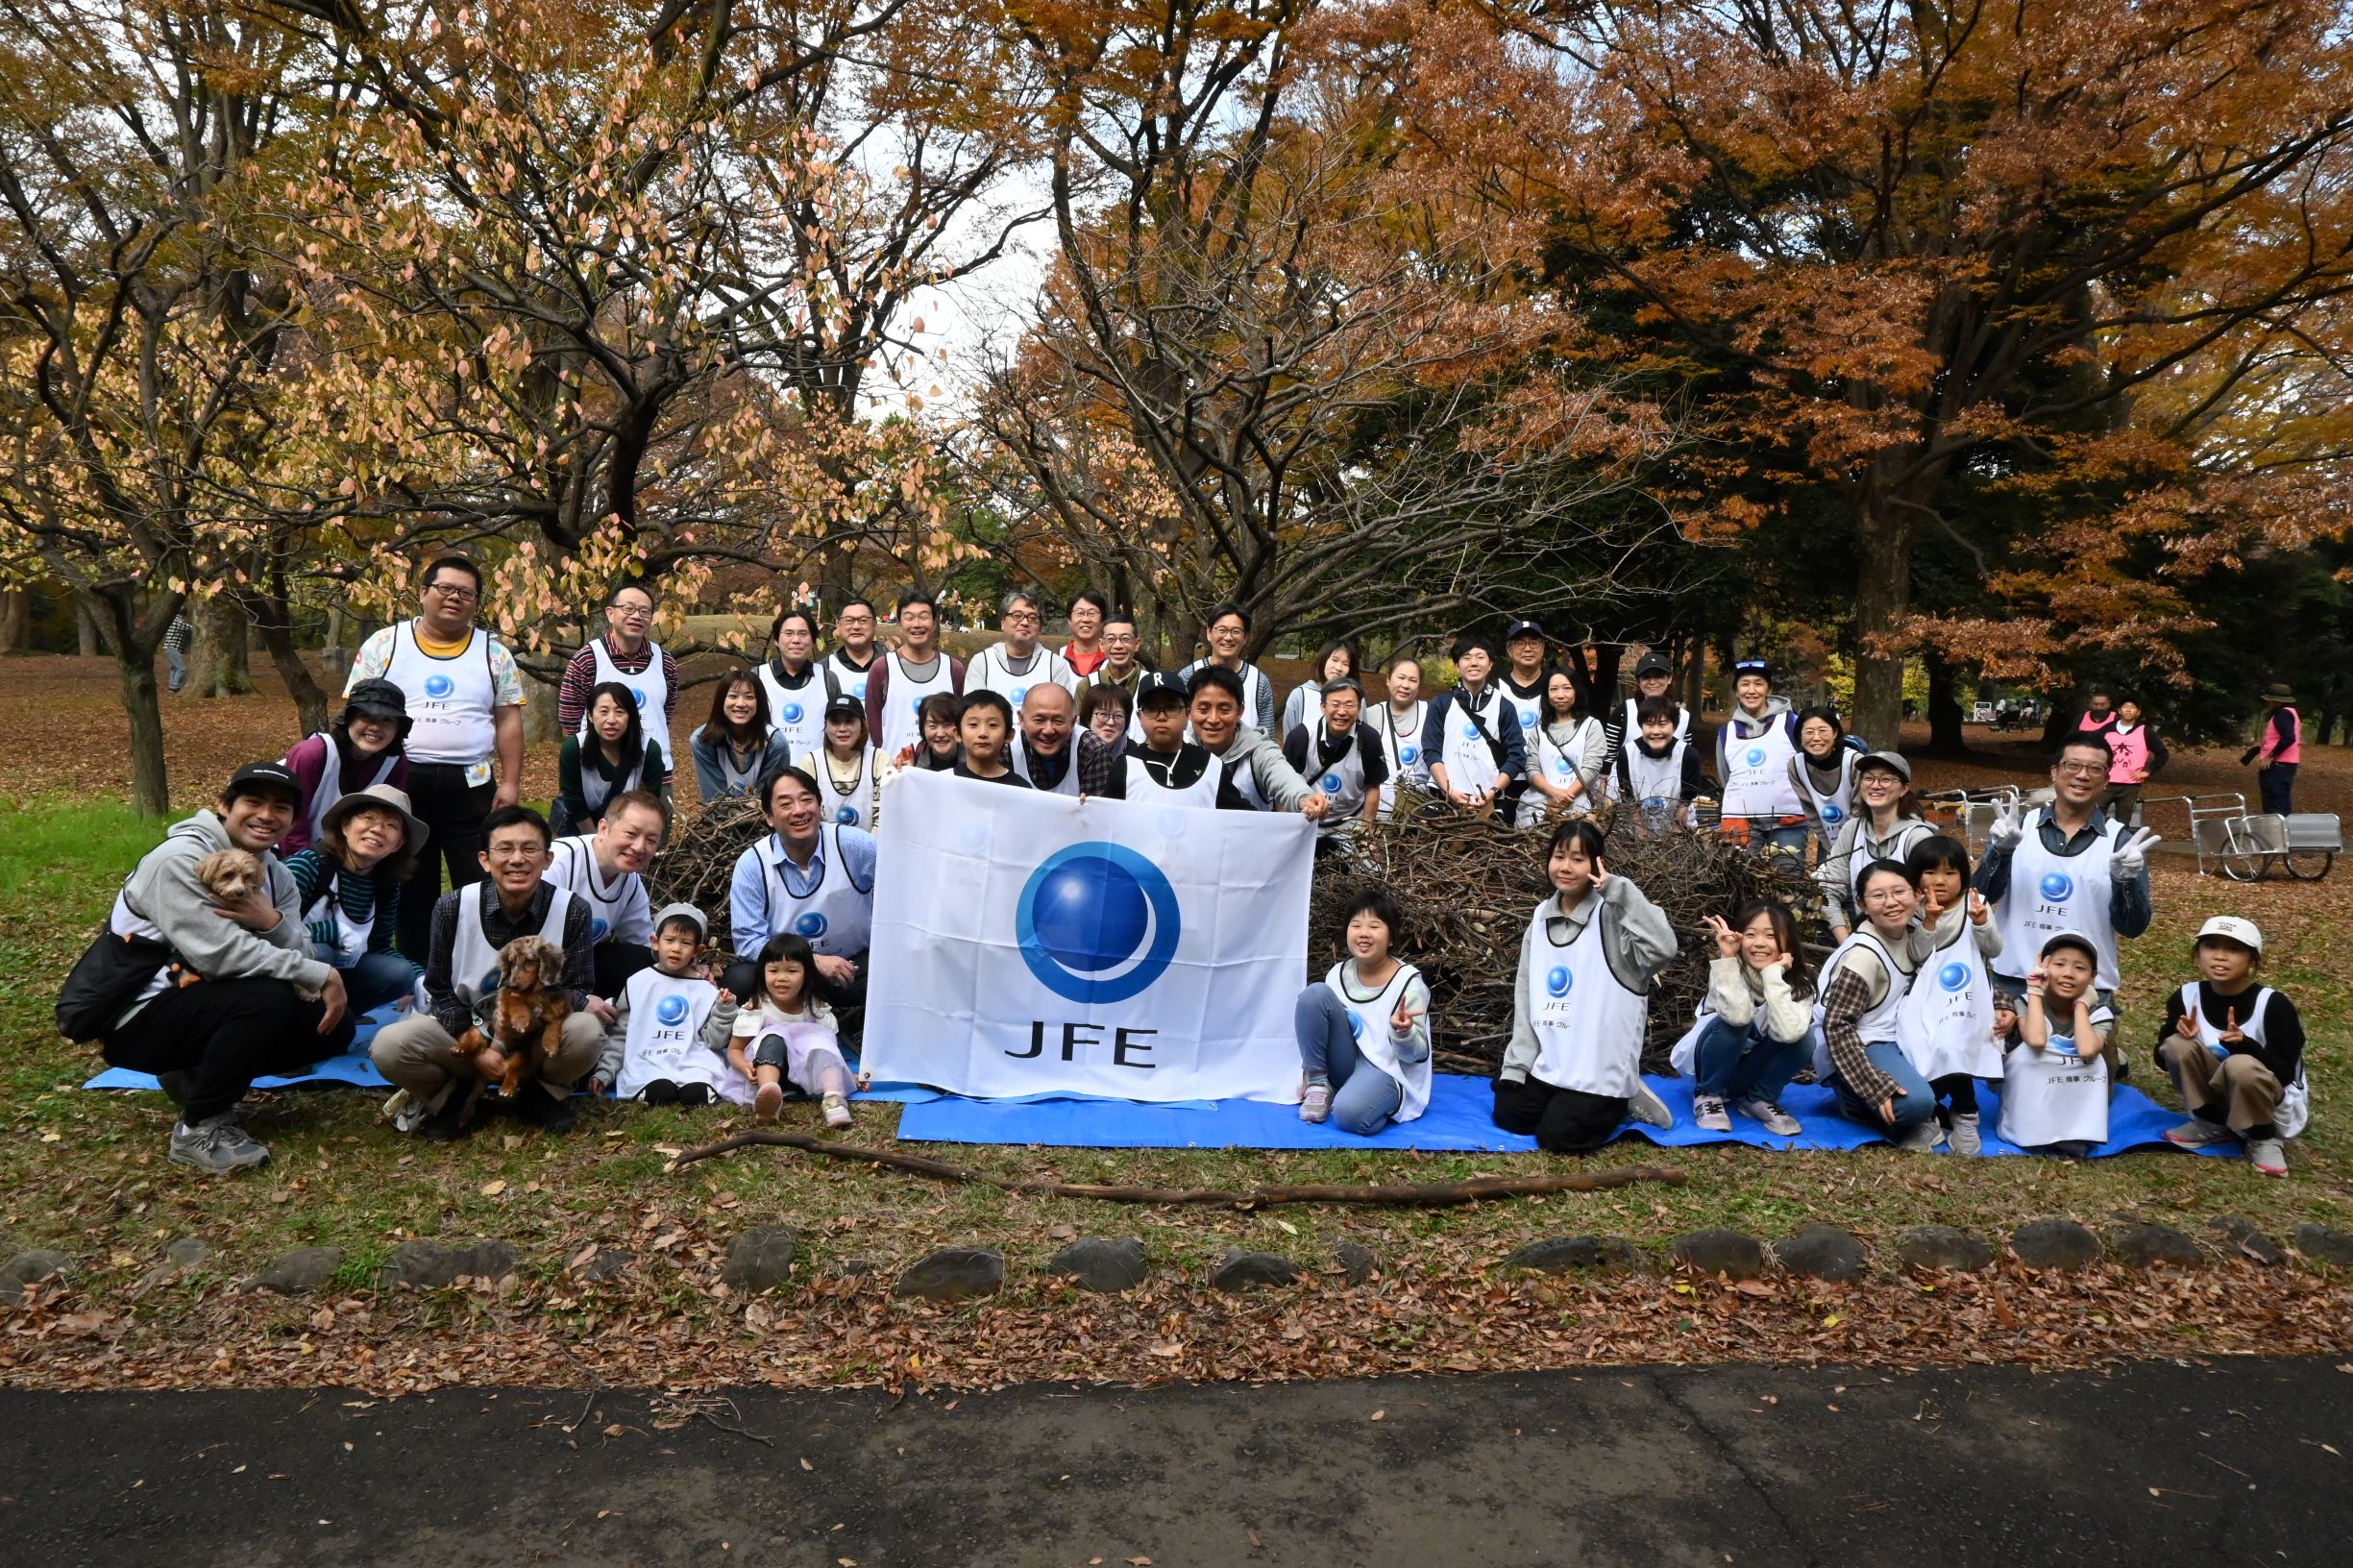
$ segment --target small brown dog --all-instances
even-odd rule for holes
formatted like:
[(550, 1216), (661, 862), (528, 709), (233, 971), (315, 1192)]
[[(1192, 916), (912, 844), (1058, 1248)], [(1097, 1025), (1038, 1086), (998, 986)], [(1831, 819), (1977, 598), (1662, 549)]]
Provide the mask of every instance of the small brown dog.
[(230, 848), (208, 855), (197, 863), (193, 873), (218, 904), (241, 904), (264, 884), (262, 867), (255, 855), (242, 849)]
[[(564, 950), (539, 937), (523, 937), (510, 942), (499, 954), (500, 987), (491, 1001), (488, 1036), (478, 1022), (455, 1042), (456, 1055), (469, 1066), (481, 1050), (493, 1044), (504, 1055), (506, 1066), (499, 1087), (501, 1097), (513, 1097), (527, 1076), (538, 1076), (558, 1049), (562, 1028), (572, 1010), (569, 995), (561, 987)], [(469, 1120), (486, 1083), (475, 1088), (459, 1121)]]

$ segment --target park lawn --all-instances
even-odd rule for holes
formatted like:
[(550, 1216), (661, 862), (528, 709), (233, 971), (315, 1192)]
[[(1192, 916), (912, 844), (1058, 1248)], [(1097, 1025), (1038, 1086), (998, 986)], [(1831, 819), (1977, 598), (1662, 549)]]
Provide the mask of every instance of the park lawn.
[[(331, 1243), (345, 1249), (342, 1284), (360, 1288), (403, 1238), (487, 1236), (515, 1245), (527, 1279), (552, 1289), (583, 1249), (601, 1243), (668, 1262), (643, 1270), (651, 1301), (693, 1318), (708, 1309), (688, 1279), (740, 1228), (782, 1219), (797, 1226), (815, 1276), (895, 1270), (940, 1244), (1001, 1246), (1010, 1262), (1005, 1304), (1060, 1292), (1033, 1271), (1070, 1234), (1141, 1237), (1158, 1269), (1196, 1272), (1233, 1246), (1276, 1251), (1321, 1268), (1341, 1239), (1370, 1246), (1390, 1272), (1466, 1273), (1540, 1236), (1620, 1233), (1659, 1254), (1674, 1234), (1718, 1224), (1775, 1238), (1820, 1219), (1883, 1242), (1910, 1224), (1945, 1223), (1997, 1237), (2030, 1216), (2068, 1214), (2098, 1227), (2131, 1214), (2197, 1232), (2215, 1214), (2243, 1213), (2280, 1236), (2301, 1221), (2353, 1220), (2353, 1140), (2334, 1108), (2353, 1063), (2343, 895), (2352, 883), (2241, 889), (2161, 865), (2156, 929), (2127, 949), (2128, 1038), (2144, 1064), (2161, 986), (2177, 982), (2195, 924), (2223, 908), (2254, 914), (2280, 954), (2271, 971), (2310, 1019), (2316, 1118), (2292, 1150), (2291, 1181), (2263, 1181), (2245, 1164), (2154, 1152), (2095, 1162), (1925, 1159), (1886, 1150), (1776, 1155), (1737, 1145), (1659, 1151), (1631, 1139), (1584, 1163), (1594, 1168), (1644, 1163), (1681, 1172), (1684, 1182), (1435, 1211), (1301, 1207), (1256, 1213), (1122, 1206), (1003, 1193), (762, 1149), (672, 1172), (670, 1156), (741, 1123), (723, 1114), (601, 1106), (566, 1139), (509, 1132), (500, 1120), (453, 1150), (396, 1137), (375, 1119), (379, 1095), (334, 1090), (269, 1096), (248, 1119), (277, 1156), (265, 1169), (226, 1180), (205, 1180), (163, 1160), (170, 1112), (161, 1095), (83, 1092), (95, 1054), (58, 1038), (49, 1019), (55, 985), (154, 828), (107, 800), (14, 804), (0, 862), (0, 1250), (51, 1245), (79, 1259), (78, 1290), (127, 1303), (169, 1239), (199, 1235), (216, 1249), (205, 1270), (124, 1309), (151, 1321), (202, 1312), (220, 1296), (200, 1282), (243, 1276), (290, 1246)], [(1578, 1168), (1578, 1162), (1547, 1156), (1087, 1150), (920, 1145), (921, 1151), (987, 1171), (1069, 1180), (1231, 1188), (1287, 1182), (1431, 1180)], [(888, 1142), (897, 1108), (861, 1107), (853, 1139)], [(815, 1107), (788, 1108), (787, 1126), (816, 1127)]]

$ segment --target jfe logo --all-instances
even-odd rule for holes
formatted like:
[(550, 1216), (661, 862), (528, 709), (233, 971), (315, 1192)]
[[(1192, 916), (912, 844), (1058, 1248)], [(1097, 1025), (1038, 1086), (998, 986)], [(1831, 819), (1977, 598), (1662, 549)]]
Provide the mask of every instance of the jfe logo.
[(1970, 980), (1970, 970), (1967, 965), (1956, 961), (1944, 965), (1938, 972), (1938, 983), (1947, 992), (1958, 992), (1966, 989)]
[(856, 807), (849, 805), (844, 805), (836, 809), (833, 820), (840, 825), (854, 825), (858, 820), (858, 812)]
[(1564, 966), (1554, 966), (1546, 976), (1546, 987), (1550, 995), (1556, 998), (1566, 996), (1573, 985), (1573, 973)]
[(1762, 766), (1766, 759), (1766, 751), (1761, 747), (1752, 747), (1745, 754), (1745, 761), (1746, 765), (1752, 768)]
[(424, 693), (429, 698), (439, 699), (449, 698), (454, 690), (454, 682), (450, 676), (438, 674), (428, 675), (424, 683)]
[(1092, 840), (1068, 846), (1045, 858), (1032, 872), (1017, 900), (1015, 935), (1026, 965), (1039, 983), (1066, 1000), (1091, 1005), (1123, 1001), (1144, 992), (1168, 968), (1182, 926), (1178, 898), (1166, 875), (1146, 857), (1123, 845)]
[(813, 941), (823, 936), (828, 928), (827, 919), (821, 913), (810, 910), (797, 917), (794, 923), (794, 930), (803, 937)]
[(804, 710), (800, 703), (788, 701), (781, 708), (781, 717), (786, 723), (798, 723), (803, 720)]
[(1342, 781), (1336, 771), (1326, 772), (1322, 779), (1320, 787), (1326, 795), (1336, 795), (1339, 793)]
[(628, 689), (636, 707), (642, 712), (647, 705), (647, 692), (641, 687), (632, 686)]
[(2071, 898), (2074, 888), (2073, 880), (2068, 873), (2054, 870), (2046, 873), (2040, 880), (2039, 891), (2046, 901), (2056, 903), (2064, 902)]
[(684, 996), (673, 993), (665, 996), (656, 1004), (655, 1017), (658, 1022), (666, 1026), (675, 1026), (685, 1021), (689, 1012), (689, 1003)]

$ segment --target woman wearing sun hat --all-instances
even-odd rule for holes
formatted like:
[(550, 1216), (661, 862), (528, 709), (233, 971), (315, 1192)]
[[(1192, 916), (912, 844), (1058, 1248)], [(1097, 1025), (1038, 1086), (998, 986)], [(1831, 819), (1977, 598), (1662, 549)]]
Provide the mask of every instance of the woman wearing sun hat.
[(428, 827), (413, 813), (407, 794), (388, 784), (377, 784), (340, 796), (322, 816), (317, 842), (288, 856), (310, 954), (341, 973), (354, 1014), (360, 1014), (415, 992), (422, 968), (393, 950), (403, 888), (429, 836)]
[(2275, 682), (2266, 687), (2261, 697), (2264, 712), (2256, 743), (2241, 760), (2256, 763), (2262, 810), (2266, 814), (2287, 815), (2292, 811), (2292, 789), (2300, 762), (2301, 722), (2290, 685)]

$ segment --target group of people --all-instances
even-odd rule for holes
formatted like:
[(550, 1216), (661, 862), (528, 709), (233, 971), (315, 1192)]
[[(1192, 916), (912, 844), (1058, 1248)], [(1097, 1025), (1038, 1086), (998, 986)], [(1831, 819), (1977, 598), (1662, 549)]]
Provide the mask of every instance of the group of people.
[[(1595, 806), (1612, 800), (1662, 832), (1693, 826), (1701, 800), (1720, 801), (1723, 830), (1763, 852), (1816, 856), (1838, 949), (1814, 976), (1787, 908), (1727, 912), (1704, 1009), (1679, 1051), (1702, 1125), (1728, 1129), (1732, 1113), (1797, 1134), (1777, 1096), (1810, 1059), (1850, 1113), (1911, 1147), (1976, 1147), (1975, 1081), (2002, 1079), (2005, 1138), (2042, 1147), (2103, 1139), (2117, 942), (2147, 927), (2146, 834), (2127, 835), (2099, 807), (2111, 781), (2109, 742), (2078, 733), (2052, 769), (2053, 804), (1998, 823), (1983, 866), (1920, 818), (1903, 757), (1864, 747), (1826, 708), (1793, 711), (1761, 660), (1737, 667), (1733, 715), (1704, 748), (1662, 658), (1637, 663), (1632, 695), (1593, 714), (1534, 621), (1454, 644), (1455, 683), (1425, 698), (1420, 662), (1400, 654), (1372, 677), (1352, 643), (1330, 644), (1279, 711), (1269, 676), (1244, 657), (1250, 618), (1230, 604), (1206, 618), (1204, 656), (1175, 672), (1146, 667), (1136, 623), (1093, 594), (1071, 605), (1069, 641), (1049, 648), (1034, 595), (1007, 595), (995, 642), (966, 662), (942, 649), (937, 602), (911, 591), (895, 605), (897, 646), (881, 649), (871, 604), (843, 605), (828, 653), (807, 610), (777, 615), (763, 662), (722, 674), (687, 745), (704, 803), (748, 795), (768, 830), (732, 870), (725, 952), (697, 908), (652, 909), (644, 877), (668, 834), (678, 669), (648, 633), (657, 600), (635, 581), (610, 596), (603, 632), (568, 662), (559, 690), (561, 790), (548, 817), (520, 801), (522, 690), (512, 655), (476, 622), (483, 581), (473, 562), (450, 555), (427, 567), (419, 612), (362, 646), (334, 723), (277, 762), (251, 764), (139, 864), (94, 949), (120, 993), (86, 1013), (110, 1063), (155, 1072), (180, 1107), (169, 1157), (211, 1172), (267, 1160), (234, 1114), (254, 1076), (303, 1066), (348, 1047), (356, 1013), (397, 1005), (369, 1046), (401, 1130), (437, 1140), (468, 1136), (480, 1084), (506, 1076), (501, 1045), (461, 1048), (498, 992), (502, 952), (526, 936), (560, 948), (567, 1018), (512, 1112), (552, 1133), (572, 1127), (577, 1088), (665, 1103), (740, 1102), (772, 1118), (791, 1091), (818, 1099), (828, 1125), (847, 1126), (854, 1082), (842, 1041), (865, 1004), (880, 817), (892, 772), (923, 768), (1005, 787), (1197, 808), (1297, 812), (1334, 852), (1412, 786), (1504, 823), (1540, 831), (1553, 888), (1521, 938), (1513, 1027), (1495, 1088), (1495, 1121), (1559, 1152), (1597, 1148), (1626, 1121), (1669, 1117), (1638, 1075), (1652, 986), (1677, 951), (1676, 933), (1639, 888), (1606, 870)], [(1394, 899), (1369, 895), (1347, 912), (1346, 955), (1297, 1005), (1303, 1116), (1364, 1133), (1419, 1115), (1430, 1094), (1431, 1001)], [(2194, 1114), (2178, 1141), (2238, 1137), (2267, 1171), (2302, 1112), (2301, 1035), (2291, 1004), (2250, 980), (2261, 941), (2243, 921), (2210, 941), (2247, 949), (2243, 969), (2208, 966), (2169, 1011), (2161, 1057)], [(208, 858), (231, 848), (256, 856), (264, 874), (233, 901), (210, 891)], [(2210, 1073), (2178, 1041), (2197, 1038), (2218, 1065)]]

